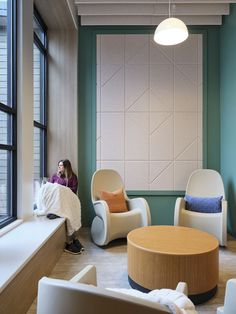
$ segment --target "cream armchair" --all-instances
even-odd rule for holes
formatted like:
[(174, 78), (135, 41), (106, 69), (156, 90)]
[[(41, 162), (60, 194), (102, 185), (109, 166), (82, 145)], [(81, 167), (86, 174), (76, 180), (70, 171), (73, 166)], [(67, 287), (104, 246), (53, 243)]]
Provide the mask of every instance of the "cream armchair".
[[(95, 266), (89, 265), (69, 281), (43, 277), (39, 282), (38, 287), (37, 310), (37, 314), (63, 314), (67, 313), (72, 314), (111, 314), (129, 314), (133, 313), (140, 314), (162, 314), (171, 313), (165, 305), (154, 302), (118, 292), (97, 287), (96, 269)], [(176, 290), (183, 293), (187, 292), (187, 287), (186, 283), (179, 283)]]
[[(91, 197), (94, 208), (95, 214), (96, 215), (92, 222), (91, 231), (92, 238), (95, 243), (100, 246), (107, 245), (111, 241), (118, 238), (127, 237), (128, 232), (136, 228), (146, 226), (151, 224), (151, 217), (148, 204), (144, 198), (139, 198), (129, 199), (125, 191), (123, 182), (119, 174), (115, 170), (109, 169), (100, 169), (95, 172), (92, 178), (91, 185)], [(110, 213), (107, 203), (104, 201), (99, 199), (101, 190), (114, 191), (121, 188), (123, 188), (125, 198), (129, 210), (127, 212), (117, 213)]]
[(186, 203), (184, 198), (177, 198), (175, 206), (174, 221), (174, 225), (177, 225), (189, 227), (196, 228), (209, 233), (213, 235), (218, 239), (221, 246), (227, 246), (227, 201), (225, 200), (225, 196), (224, 187), (222, 179), (220, 175), (217, 171), (209, 169), (200, 169), (193, 172), (190, 177), (187, 184), (186, 191), (186, 195), (197, 197), (215, 197), (222, 196), (221, 205), (221, 212), (217, 213), (209, 213), (197, 212), (186, 210)]

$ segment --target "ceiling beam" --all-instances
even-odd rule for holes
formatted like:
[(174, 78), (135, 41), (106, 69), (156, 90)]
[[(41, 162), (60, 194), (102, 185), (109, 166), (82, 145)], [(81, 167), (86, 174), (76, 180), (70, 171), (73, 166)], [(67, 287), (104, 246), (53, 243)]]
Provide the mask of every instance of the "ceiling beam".
[[(169, 7), (168, 4), (121, 4), (123, 3), (116, 4), (114, 3), (110, 4), (106, 4), (77, 4), (78, 15), (141, 15), (168, 15), (169, 11)], [(186, 15), (229, 15), (229, 4), (209, 4), (205, 3), (203, 4), (172, 4), (170, 7), (171, 11), (171, 15), (175, 16)]]
[[(158, 4), (156, 3), (162, 4), (166, 4), (170, 2), (167, 0), (75, 0), (75, 4), (109, 4), (113, 3), (120, 4), (134, 4), (138, 3), (143, 4)], [(223, 4), (232, 3), (236, 3), (236, 0), (171, 0), (171, 3), (178, 4), (188, 4), (192, 3), (201, 4), (209, 3), (210, 4), (217, 4), (221, 3)]]
[(108, 25), (156, 25), (169, 16), (180, 18), (188, 25), (222, 25), (222, 16), (229, 15), (230, 13), (230, 4), (236, 3), (236, 0), (74, 0), (77, 9), (77, 13), (81, 18), (81, 25)]
[[(96, 25), (140, 25), (144, 26), (153, 25), (158, 25), (167, 16), (142, 16), (122, 15), (118, 16), (98, 15), (91, 16), (81, 16), (81, 25), (85, 25), (89, 26)], [(177, 16), (188, 25), (222, 25), (222, 19), (221, 15), (217, 15), (213, 16), (201, 15), (203, 16)]]

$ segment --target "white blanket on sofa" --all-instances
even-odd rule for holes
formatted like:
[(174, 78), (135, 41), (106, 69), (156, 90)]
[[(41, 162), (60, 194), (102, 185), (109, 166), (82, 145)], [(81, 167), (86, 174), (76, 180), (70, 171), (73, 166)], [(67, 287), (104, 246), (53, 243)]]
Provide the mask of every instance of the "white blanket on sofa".
[(158, 303), (162, 304), (167, 306), (172, 314), (197, 314), (197, 312), (194, 305), (190, 299), (184, 294), (175, 290), (169, 289), (160, 289), (153, 290), (148, 293), (144, 293), (134, 289), (112, 288), (108, 288), (108, 290), (112, 290), (121, 293), (133, 296), (139, 298)]
[(41, 186), (38, 194), (36, 215), (46, 215), (50, 213), (66, 218), (67, 226), (67, 233), (69, 237), (71, 235), (81, 227), (81, 210), (80, 201), (77, 195), (71, 191), (71, 189), (67, 187), (54, 183), (47, 183)]

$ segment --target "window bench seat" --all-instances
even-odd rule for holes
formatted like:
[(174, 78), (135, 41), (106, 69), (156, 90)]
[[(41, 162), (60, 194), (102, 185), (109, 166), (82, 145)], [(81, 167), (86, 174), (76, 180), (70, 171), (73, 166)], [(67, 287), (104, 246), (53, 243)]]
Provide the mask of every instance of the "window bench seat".
[(52, 269), (63, 251), (65, 239), (65, 219), (61, 218), (50, 220), (45, 217), (35, 217), (24, 222), (12, 230), (3, 235), (0, 239), (0, 295), (1, 313), (25, 313), (28, 309), (36, 296), (38, 280), (45, 275), (49, 275)]

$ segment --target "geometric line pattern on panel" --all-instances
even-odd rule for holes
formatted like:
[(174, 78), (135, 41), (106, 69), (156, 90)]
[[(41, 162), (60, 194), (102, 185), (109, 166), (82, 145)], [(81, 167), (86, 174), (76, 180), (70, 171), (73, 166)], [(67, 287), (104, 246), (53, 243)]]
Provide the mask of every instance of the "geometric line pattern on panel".
[(172, 115), (173, 114), (169, 114), (160, 124), (153, 129), (152, 130), (150, 133), (150, 135), (152, 135), (158, 131), (165, 123)]
[(171, 166), (172, 166), (172, 164), (174, 163), (170, 162), (158, 173), (159, 174), (154, 177), (155, 178), (150, 178), (149, 184), (150, 183), (152, 183), (158, 180), (159, 177)]
[(110, 81), (118, 74), (121, 69), (122, 71), (122, 69), (124, 66), (123, 65), (121, 66), (116, 70), (112, 73), (110, 75), (101, 85), (101, 87), (103, 87)]
[[(111, 166), (121, 174), (128, 190), (139, 189), (184, 190), (189, 176), (193, 170), (202, 167), (202, 45), (202, 35), (196, 34), (191, 34), (188, 40), (181, 45), (163, 48), (153, 44), (153, 35), (145, 34), (112, 34), (107, 35), (97, 35), (100, 47), (97, 53), (97, 94), (99, 98), (97, 105), (97, 115), (101, 124), (97, 125), (97, 167), (104, 165)], [(106, 133), (99, 131), (105, 129)], [(114, 114), (120, 117), (115, 118)]]
[(186, 146), (176, 157), (175, 155), (175, 160), (182, 160), (180, 159), (181, 157), (181, 156), (185, 154), (188, 149), (192, 146), (197, 143), (197, 138), (194, 138), (196, 139), (192, 139), (194, 140)]
[(132, 111), (130, 109), (134, 106), (135, 106), (138, 101), (146, 94), (149, 89), (148, 87), (147, 89), (143, 91), (140, 95), (138, 95), (134, 101), (132, 101), (134, 102), (130, 104), (125, 110), (128, 111)]

